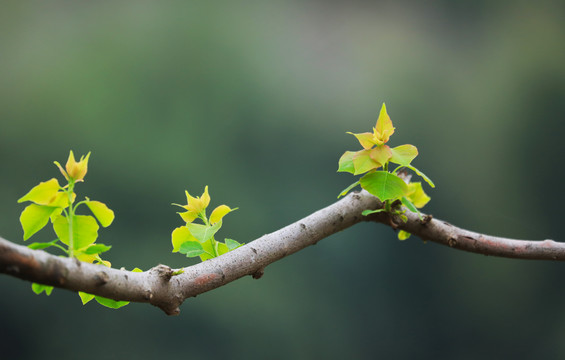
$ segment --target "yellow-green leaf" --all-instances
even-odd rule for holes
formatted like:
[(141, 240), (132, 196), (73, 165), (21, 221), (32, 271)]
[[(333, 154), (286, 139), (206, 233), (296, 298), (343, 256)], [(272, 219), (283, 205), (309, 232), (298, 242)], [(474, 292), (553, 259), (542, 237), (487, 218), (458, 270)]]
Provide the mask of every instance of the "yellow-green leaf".
[(192, 223), (198, 216), (198, 213), (197, 213), (193, 211), (189, 211), (180, 213), (178, 213), (184, 221), (188, 224), (188, 223)]
[(53, 178), (45, 182), (42, 182), (30, 190), (28, 193), (18, 200), (18, 204), (25, 201), (31, 201), (37, 204), (42, 205), (47, 205), (53, 200), (60, 188), (59, 184), (57, 179)]
[(218, 242), (218, 254), (219, 256), (224, 254), (230, 251), (230, 249), (228, 247), (225, 243)]
[(351, 151), (346, 151), (341, 157), (339, 160), (338, 172), (348, 172), (352, 174), (354, 174), (355, 170), (353, 162), (353, 158), (356, 153)]
[(401, 165), (409, 165), (414, 158), (418, 155), (418, 150), (414, 145), (406, 144), (395, 147), (391, 149), (392, 153), (392, 157), (390, 159), (391, 162)]
[(83, 305), (84, 305), (93, 299), (94, 299), (95, 295), (89, 294), (84, 292), (80, 292), (80, 290), (78, 293), (81, 299)]
[(61, 208), (40, 205), (34, 204), (30, 204), (25, 208), (21, 214), (20, 218), (20, 222), (22, 226), (24, 233), (24, 240), (28, 239), (34, 234), (43, 228), (48, 222), (50, 217), (54, 211)]
[(370, 151), (370, 156), (374, 161), (382, 166), (388, 162), (392, 155), (391, 148), (386, 145), (379, 145)]
[(381, 145), (389, 141), (390, 136), (394, 133), (395, 128), (393, 127), (392, 122), (386, 110), (386, 105), (383, 103), (376, 125), (374, 129), (374, 139), (377, 145)]
[(348, 132), (348, 134), (351, 134), (355, 136), (361, 145), (364, 149), (369, 149), (373, 147), (376, 143), (374, 139), (374, 135), (373, 134), (368, 132), (364, 133), (357, 133)]
[(408, 193), (407, 197), (417, 208), (421, 208), (425, 206), (431, 199), (424, 191), (422, 186), (420, 182), (413, 182), (408, 185)]
[(361, 174), (373, 169), (379, 168), (381, 165), (373, 160), (370, 155), (371, 150), (362, 150), (357, 152), (356, 152), (353, 158), (353, 161), (355, 169), (354, 175)]
[(404, 240), (408, 239), (411, 235), (410, 233), (403, 230), (400, 230), (398, 233), (398, 239), (400, 240)]
[(200, 244), (202, 244), (203, 251), (207, 252), (201, 255), (200, 256), (201, 261), (205, 261), (207, 260), (216, 257), (212, 254), (215, 254), (214, 246), (212, 242), (212, 238)]
[(237, 209), (232, 209), (226, 205), (221, 205), (217, 207), (216, 207), (211, 214), (210, 219), (210, 224), (214, 224), (221, 220), (228, 213)]
[(45, 292), (48, 297), (52, 292), (53, 288), (53, 286), (50, 286), (36, 283), (32, 283), (32, 291), (38, 295), (42, 293), (43, 292)]
[(107, 227), (113, 222), (114, 218), (114, 212), (110, 209), (103, 203), (98, 201), (93, 201), (89, 200), (85, 202), (85, 203), (103, 227)]
[(182, 226), (175, 229), (172, 233), (172, 239), (173, 251), (171, 252), (177, 252), (179, 251), (181, 246), (184, 242), (191, 241), (198, 241), (190, 232), (186, 226)]
[[(78, 215), (74, 215), (73, 218), (72, 228), (73, 240), (73, 249), (79, 249), (84, 248), (96, 241), (98, 234), (99, 225), (92, 216)], [(63, 216), (59, 216), (53, 223), (53, 227), (57, 235), (62, 242), (70, 247), (69, 228), (69, 222), (67, 217)]]
[(104, 306), (109, 308), (116, 309), (120, 308), (129, 304), (129, 302), (127, 301), (119, 301), (99, 296), (95, 295), (95, 300), (100, 304)]

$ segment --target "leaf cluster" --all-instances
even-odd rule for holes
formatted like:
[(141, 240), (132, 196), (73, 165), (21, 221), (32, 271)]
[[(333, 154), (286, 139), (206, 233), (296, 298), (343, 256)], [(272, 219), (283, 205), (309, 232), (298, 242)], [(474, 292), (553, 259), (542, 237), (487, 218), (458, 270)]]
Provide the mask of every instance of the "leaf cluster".
[[(410, 169), (425, 180), (431, 187), (435, 187), (434, 183), (428, 177), (410, 163), (418, 156), (418, 150), (414, 145), (406, 144), (390, 148), (387, 143), (395, 130), (386, 109), (384, 102), (382, 107), (373, 132), (357, 133), (349, 133), (356, 137), (363, 149), (358, 151), (346, 151), (339, 160), (338, 172), (348, 172), (354, 175), (364, 175), (357, 181), (341, 192), (338, 197), (343, 196), (358, 185), (381, 200), (384, 204), (383, 209), (365, 210), (362, 215), (367, 215), (378, 212), (386, 212), (399, 214), (405, 221), (406, 217), (402, 215), (404, 210), (393, 208), (393, 204), (400, 203), (410, 210), (419, 214), (418, 209), (426, 205), (430, 198), (423, 190), (421, 182), (411, 182), (408, 176), (401, 177), (400, 174)], [(409, 234), (402, 231), (398, 235), (401, 240), (408, 238)], [(391, 170), (391, 164), (396, 164), (395, 168)]]
[[(58, 162), (54, 162), (67, 181), (67, 185), (61, 186), (56, 178), (40, 183), (18, 200), (19, 203), (26, 202), (32, 202), (21, 212), (20, 221), (24, 233), (23, 237), (25, 241), (42, 229), (50, 222), (57, 238), (48, 242), (34, 242), (27, 246), (32, 249), (43, 249), (54, 247), (61, 250), (69, 257), (74, 257), (81, 261), (100, 264), (110, 267), (110, 262), (102, 259), (100, 254), (110, 250), (111, 246), (96, 242), (100, 226), (107, 227), (113, 222), (115, 216), (113, 211), (100, 201), (91, 200), (87, 197), (82, 201), (75, 203), (76, 195), (74, 188), (78, 182), (83, 182), (88, 169), (88, 162), (90, 153), (76, 161), (73, 152), (71, 151), (64, 169)], [(117, 301), (90, 294), (78, 292), (84, 304), (95, 298), (100, 304), (113, 308), (117, 308), (128, 304), (128, 302)], [(48, 295), (52, 293), (53, 286), (32, 283), (32, 290), (38, 294), (44, 292)], [(77, 215), (77, 209), (82, 205), (86, 206), (90, 211), (92, 215)]]
[[(210, 196), (208, 192), (208, 186), (206, 186), (203, 194), (199, 197), (192, 197), (186, 190), (187, 205), (172, 204), (186, 210), (178, 213), (185, 222), (185, 226), (177, 227), (172, 233), (172, 242), (173, 248), (172, 252), (179, 252), (189, 257), (199, 257), (203, 261), (216, 257), (242, 246), (239, 242), (231, 239), (226, 239), (222, 242), (215, 240), (215, 234), (221, 229), (223, 217), (233, 211), (237, 210), (237, 208), (233, 209), (226, 205), (220, 205), (213, 210), (208, 219), (206, 210), (210, 202)], [(195, 223), (195, 220), (200, 220), (201, 223)]]

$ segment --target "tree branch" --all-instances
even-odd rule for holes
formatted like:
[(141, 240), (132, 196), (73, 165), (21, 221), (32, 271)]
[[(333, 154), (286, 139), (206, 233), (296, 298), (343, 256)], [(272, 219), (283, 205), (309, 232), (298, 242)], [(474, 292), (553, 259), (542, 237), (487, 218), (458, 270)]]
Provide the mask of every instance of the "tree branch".
[(137, 273), (81, 262), (75, 259), (55, 256), (40, 250), (33, 250), (0, 238), (0, 272), (26, 280), (75, 291), (80, 291), (119, 300), (150, 303), (160, 308), (170, 316), (180, 313), (179, 305), (186, 299), (214, 289), (247, 275), (260, 279), (266, 266), (282, 258), (316, 243), (320, 240), (362, 221), (374, 221), (407, 231), (421, 238), (462, 250), (488, 255), (524, 259), (565, 260), (565, 244), (552, 241), (524, 241), (490, 236), (464, 230), (425, 214), (421, 221), (417, 214), (407, 212), (408, 221), (404, 223), (397, 217), (384, 213), (377, 213), (366, 217), (361, 215), (362, 210), (380, 208), (383, 204), (375, 197), (364, 191), (350, 194), (341, 200), (275, 232), (263, 236), (241, 247), (216, 258), (182, 269), (184, 273), (172, 275), (176, 271), (165, 265), (159, 265), (145, 272)]

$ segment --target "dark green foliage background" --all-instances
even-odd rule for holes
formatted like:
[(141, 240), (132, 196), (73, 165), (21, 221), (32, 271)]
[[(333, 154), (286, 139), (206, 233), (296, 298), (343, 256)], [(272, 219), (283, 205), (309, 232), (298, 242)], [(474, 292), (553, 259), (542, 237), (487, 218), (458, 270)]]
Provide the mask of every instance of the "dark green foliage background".
[[(162, 262), (178, 268), (191, 262), (171, 253), (170, 232), (182, 223), (170, 202), (183, 202), (185, 188), (196, 196), (209, 184), (213, 207), (223, 203), (241, 208), (226, 218), (220, 235), (246, 242), (279, 228), (333, 202), (338, 192), (354, 180), (349, 174), (337, 174), (337, 159), (346, 150), (358, 150), (356, 139), (344, 133), (370, 131), (384, 100), (397, 130), (390, 144), (414, 143), (421, 153), (414, 163), (438, 184), (425, 211), (469, 229), (511, 237), (562, 240), (562, 167), (565, 103), (565, 6), (559, 1), (524, 2), (442, 1), (397, 3), (245, 1), (141, 1), (131, 2), (4, 2), (0, 7), (0, 236), (22, 244), (17, 199), (37, 183), (59, 175), (52, 161), (65, 162), (70, 148), (78, 155), (93, 151), (86, 183), (77, 185), (79, 195), (106, 202), (117, 214), (113, 226), (100, 230), (100, 241), (114, 246), (106, 257), (117, 267), (147, 269)], [(378, 357), (399, 359), (558, 358), (565, 357), (565, 263), (506, 260), (464, 253), (414, 239), (399, 243), (390, 227), (363, 223), (268, 267), (261, 281), (246, 278), (184, 303), (179, 317), (166, 317), (159, 309), (136, 303), (116, 312), (91, 303), (83, 308), (77, 295), (58, 289), (49, 297), (33, 295), (29, 283), (0, 275), (0, 344), (2, 358), (117, 359), (192, 358), (358, 359)], [(53, 240), (53, 232), (44, 230), (36, 239)]]

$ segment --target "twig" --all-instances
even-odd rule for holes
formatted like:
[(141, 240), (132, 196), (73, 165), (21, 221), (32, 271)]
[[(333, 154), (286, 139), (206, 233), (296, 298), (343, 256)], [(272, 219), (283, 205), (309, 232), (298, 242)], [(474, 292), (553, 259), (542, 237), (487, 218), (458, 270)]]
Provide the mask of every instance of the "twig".
[(184, 300), (214, 289), (247, 275), (260, 279), (267, 265), (316, 243), (320, 240), (362, 221), (375, 221), (407, 231), (421, 238), (462, 250), (488, 255), (524, 259), (565, 260), (565, 244), (552, 241), (528, 241), (509, 239), (480, 234), (462, 229), (427, 215), (421, 221), (417, 214), (407, 212), (408, 221), (404, 223), (397, 221), (384, 212), (365, 217), (360, 214), (363, 210), (380, 208), (383, 204), (375, 197), (364, 191), (359, 193), (352, 193), (337, 202), (277, 231), (263, 236), (241, 247), (221, 256), (183, 269), (182, 273), (174, 275), (175, 270), (165, 265), (159, 265), (145, 272), (137, 273), (80, 262), (75, 259), (58, 257), (41, 250), (33, 250), (0, 238), (0, 272), (26, 280), (75, 291), (81, 291), (118, 300), (150, 303), (160, 308), (169, 315), (177, 315), (180, 311), (179, 307)]

